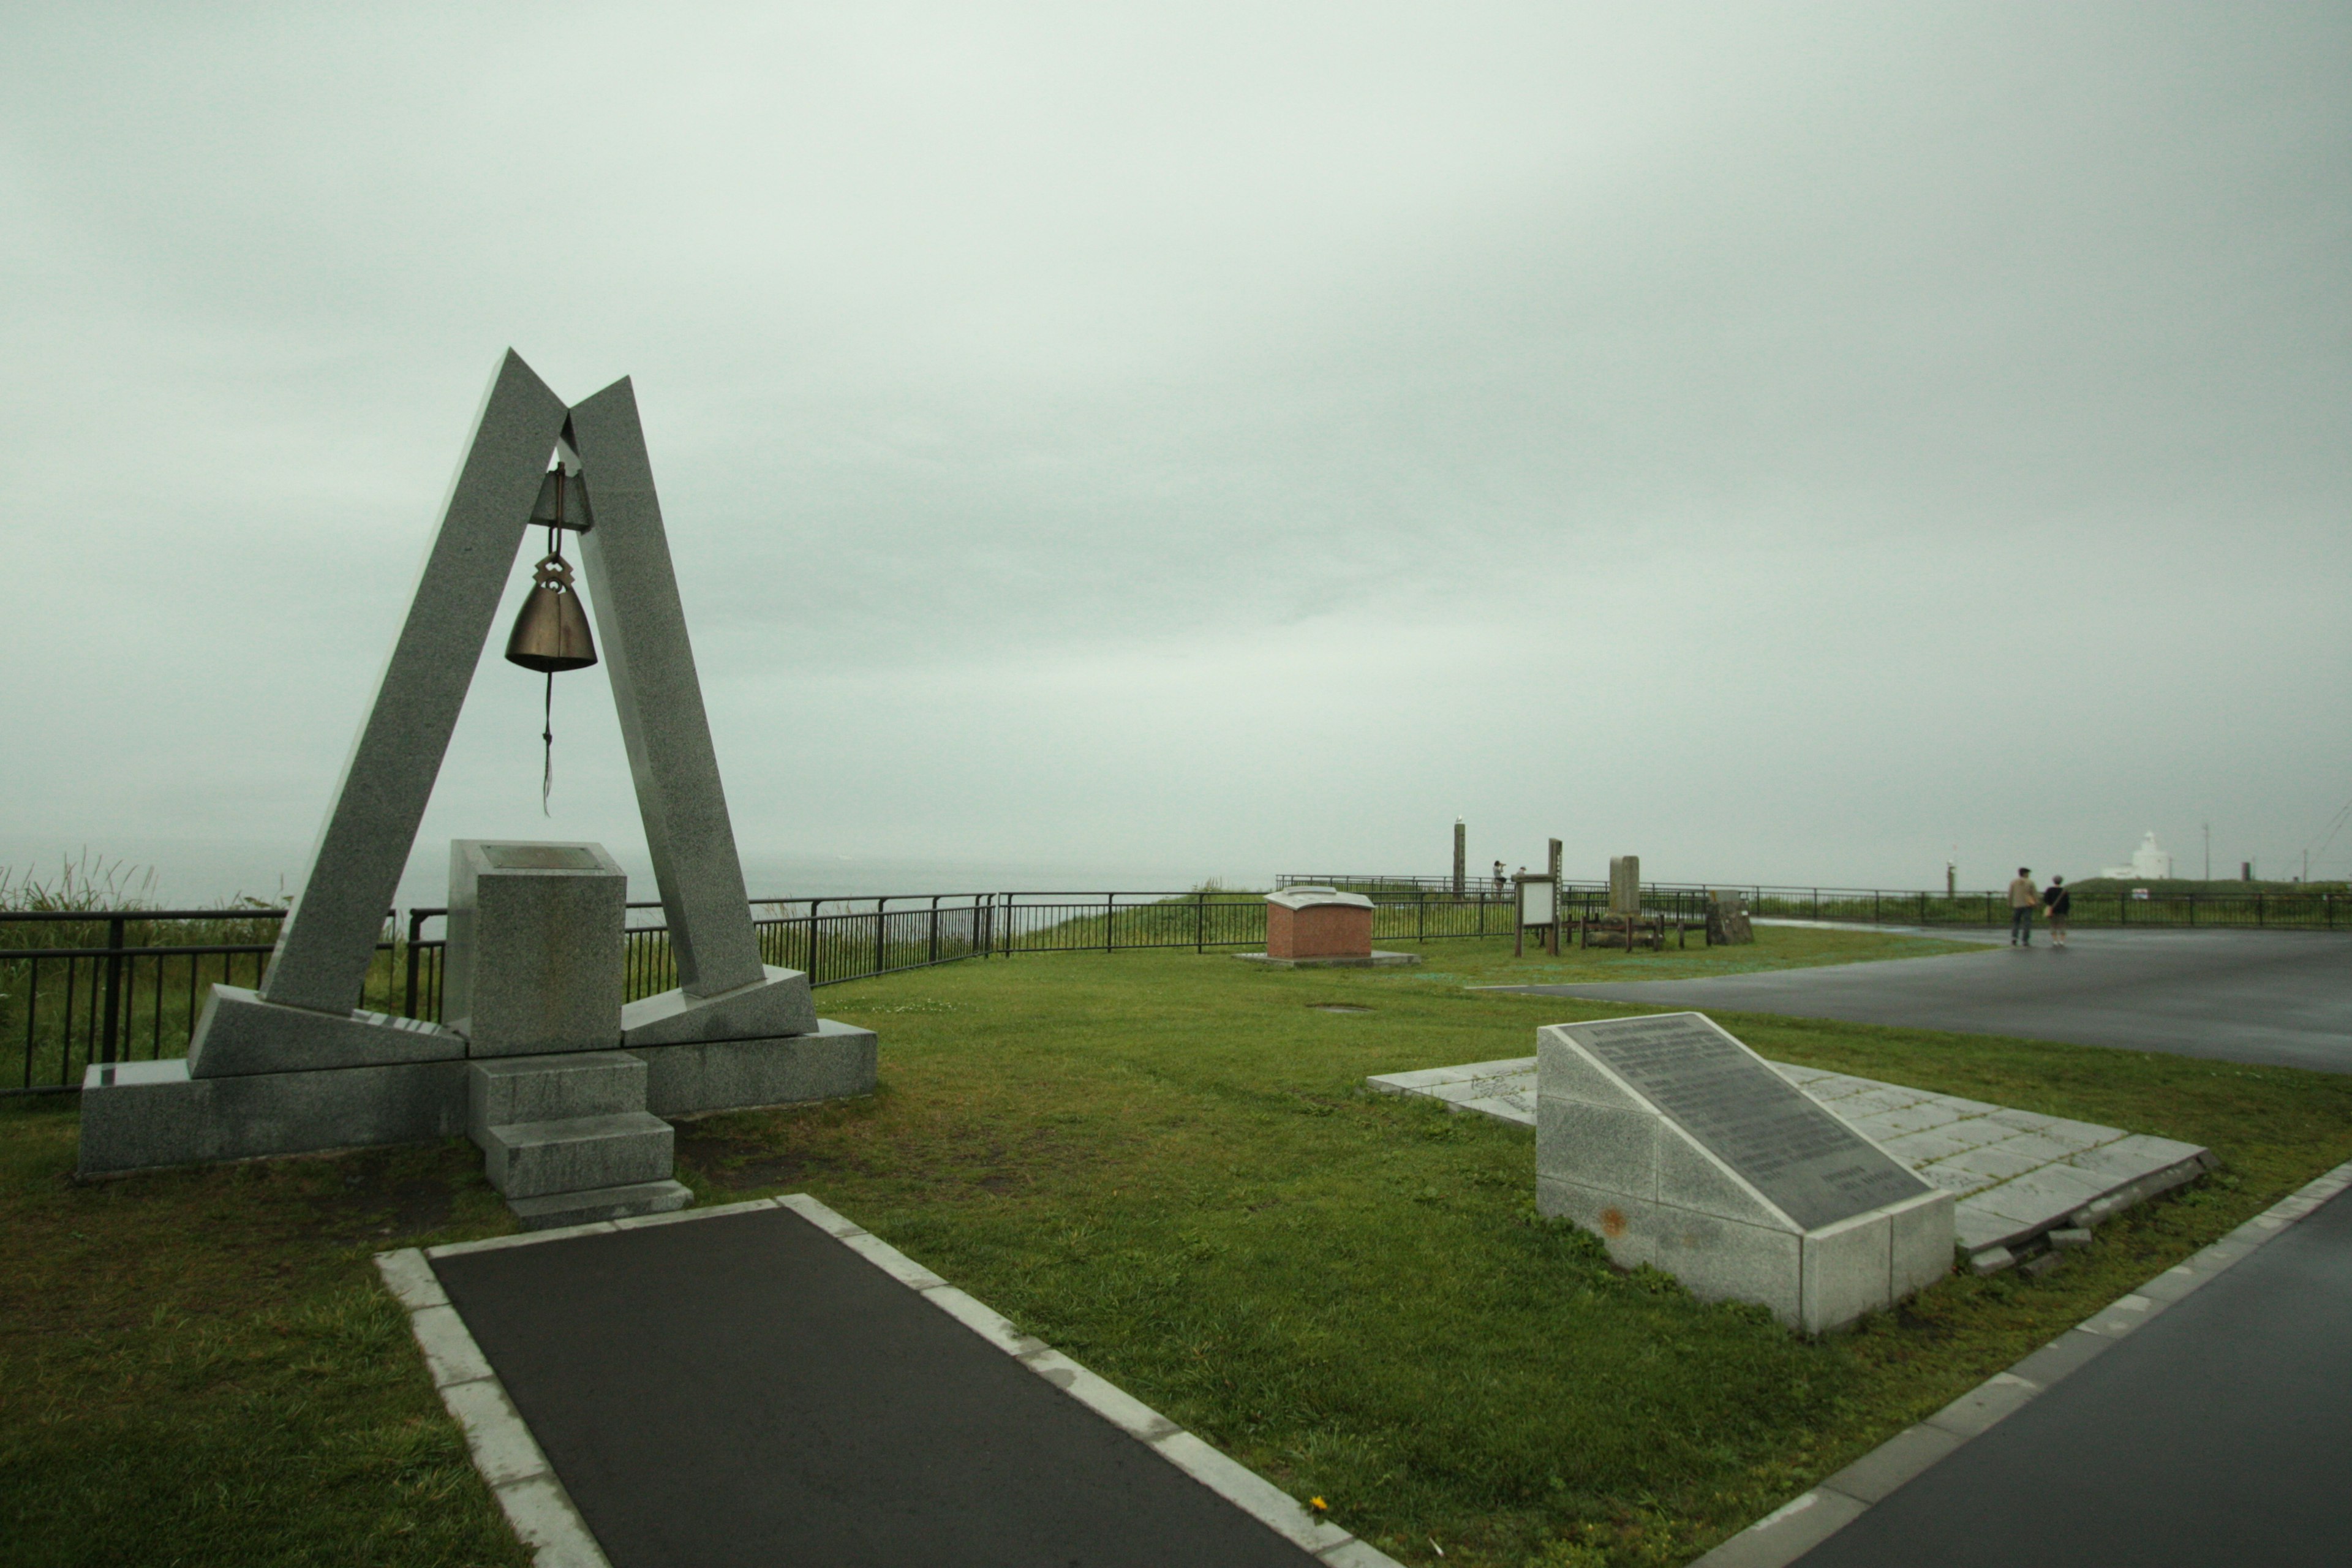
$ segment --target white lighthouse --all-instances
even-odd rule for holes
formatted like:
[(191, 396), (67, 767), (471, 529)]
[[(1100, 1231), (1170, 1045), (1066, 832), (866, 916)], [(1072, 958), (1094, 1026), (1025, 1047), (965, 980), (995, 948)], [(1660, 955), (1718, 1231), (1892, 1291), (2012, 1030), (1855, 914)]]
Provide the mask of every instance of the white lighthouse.
[(2172, 855), (2158, 846), (2156, 834), (2151, 829), (2147, 832), (2142, 843), (2135, 851), (2128, 865), (2105, 868), (2101, 873), (2104, 878), (2114, 879), (2156, 880), (2171, 879), (2174, 874)]

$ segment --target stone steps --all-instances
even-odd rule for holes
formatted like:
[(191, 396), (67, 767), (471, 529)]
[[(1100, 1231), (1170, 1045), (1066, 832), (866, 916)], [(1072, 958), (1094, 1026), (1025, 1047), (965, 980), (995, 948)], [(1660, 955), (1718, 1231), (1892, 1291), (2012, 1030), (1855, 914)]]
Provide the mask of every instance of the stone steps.
[(551, 1056), (478, 1059), (472, 1063), (467, 1130), (478, 1143), (488, 1128), (646, 1110), (648, 1067), (639, 1057), (618, 1051), (596, 1051)]
[(509, 1200), (509, 1207), (528, 1231), (672, 1212), (689, 1206), (694, 1194), (682, 1183), (666, 1180), (560, 1193)]
[(488, 1127), (479, 1142), (484, 1150), (486, 1173), (492, 1185), (509, 1200), (667, 1180), (671, 1173), (674, 1133), (668, 1123), (643, 1110)]

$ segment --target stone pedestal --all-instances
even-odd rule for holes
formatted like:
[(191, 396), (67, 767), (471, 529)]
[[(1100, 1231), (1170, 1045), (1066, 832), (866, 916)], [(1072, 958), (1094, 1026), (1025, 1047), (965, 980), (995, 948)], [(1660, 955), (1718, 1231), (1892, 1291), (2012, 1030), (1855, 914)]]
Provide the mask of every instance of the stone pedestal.
[(446, 1027), (467, 1037), (470, 1058), (611, 1050), (622, 1040), (626, 875), (600, 846), (583, 843), (452, 841), (441, 1010)]
[(1674, 1274), (1701, 1299), (1759, 1302), (1789, 1326), (1818, 1334), (1888, 1306), (1947, 1274), (1953, 1262), (1953, 1200), (1808, 1097), (1742, 1044), (1698, 1013), (1549, 1026), (1538, 1031), (1538, 1208), (1598, 1233), (1621, 1266), (1652, 1265)]

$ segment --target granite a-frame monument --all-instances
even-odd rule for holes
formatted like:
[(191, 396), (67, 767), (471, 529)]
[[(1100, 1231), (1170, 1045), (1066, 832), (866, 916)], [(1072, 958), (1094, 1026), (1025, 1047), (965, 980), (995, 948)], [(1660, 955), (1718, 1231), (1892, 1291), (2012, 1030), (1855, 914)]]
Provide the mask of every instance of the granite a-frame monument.
[[(670, 1177), (671, 1130), (661, 1117), (871, 1092), (877, 1079), (874, 1035), (816, 1016), (806, 975), (761, 962), (633, 392), (625, 378), (570, 408), (510, 350), (495, 374), (408, 611), (321, 832), (310, 871), (257, 989), (214, 986), (184, 1059), (92, 1066), (84, 1079), (80, 1168), (86, 1174), (472, 1134), (494, 1184), (533, 1226), (679, 1207), (689, 1194)], [(625, 879), (599, 846), (459, 842), (454, 844), (443, 1023), (367, 1013), (355, 1005), (464, 700), (528, 528), (562, 516), (577, 535), (679, 981), (676, 989), (622, 1005), (619, 982)]]

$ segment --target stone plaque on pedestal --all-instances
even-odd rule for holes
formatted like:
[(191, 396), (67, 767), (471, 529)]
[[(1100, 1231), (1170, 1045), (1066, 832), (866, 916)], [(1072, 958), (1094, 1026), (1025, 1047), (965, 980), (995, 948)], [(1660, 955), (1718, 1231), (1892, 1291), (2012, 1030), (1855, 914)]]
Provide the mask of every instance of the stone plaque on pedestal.
[(1622, 1266), (1648, 1263), (1676, 1275), (1700, 1298), (1756, 1300), (1791, 1326), (1818, 1333), (1891, 1304), (1945, 1274), (1952, 1263), (1953, 1201), (1792, 1085), (1745, 1046), (1699, 1013), (1547, 1026), (1538, 1032), (1538, 1209), (1595, 1230)]

